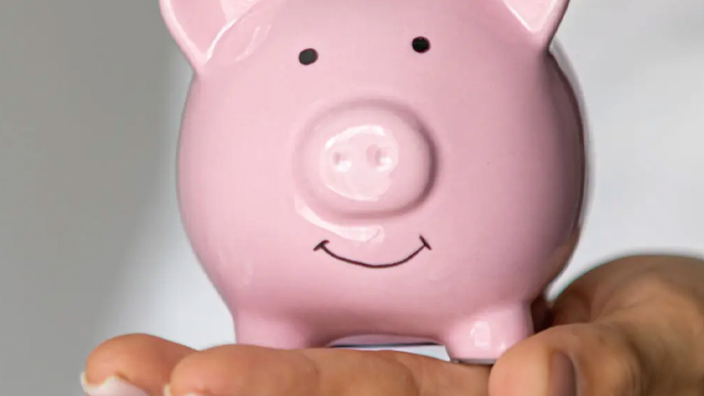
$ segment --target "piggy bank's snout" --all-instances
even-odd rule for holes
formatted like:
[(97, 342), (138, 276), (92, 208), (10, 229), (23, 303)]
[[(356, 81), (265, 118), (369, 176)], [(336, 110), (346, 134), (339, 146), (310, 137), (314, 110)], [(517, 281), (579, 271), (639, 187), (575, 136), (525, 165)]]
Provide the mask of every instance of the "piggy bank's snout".
[(422, 201), (432, 185), (434, 167), (434, 152), (423, 123), (411, 112), (391, 105), (352, 106), (327, 113), (307, 127), (297, 154), (299, 179), (316, 203), (331, 211), (344, 215), (391, 215), (412, 208)]

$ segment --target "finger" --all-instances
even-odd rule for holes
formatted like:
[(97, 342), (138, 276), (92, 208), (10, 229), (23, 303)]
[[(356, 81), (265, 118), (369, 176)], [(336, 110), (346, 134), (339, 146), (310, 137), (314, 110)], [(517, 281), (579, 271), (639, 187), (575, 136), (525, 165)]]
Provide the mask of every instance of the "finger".
[(702, 390), (701, 363), (694, 363), (688, 350), (693, 344), (684, 344), (673, 348), (669, 342), (650, 330), (628, 323), (619, 323), (615, 321), (558, 326), (539, 334), (509, 350), (495, 365), (489, 381), (489, 395), (494, 396), (596, 396), (607, 395), (630, 396), (689, 395)]
[(494, 396), (597, 396), (603, 395), (636, 396), (645, 395), (647, 384), (642, 381), (647, 373), (631, 343), (614, 327), (604, 325), (576, 324), (552, 328), (527, 340), (508, 351), (495, 365), (489, 381), (489, 395)]
[(105, 342), (97, 347), (90, 355), (87, 360), (86, 370), (82, 377), (84, 391), (91, 396), (162, 396), (164, 386), (168, 383), (171, 372), (181, 359), (195, 351), (190, 348), (150, 335), (134, 334), (115, 338)]
[(701, 261), (695, 270), (688, 260), (628, 258), (612, 262), (582, 277), (566, 290), (555, 303), (555, 321), (560, 325), (537, 335), (512, 348), (497, 362), (491, 375), (489, 387), (491, 396), (532, 395), (565, 396), (569, 395), (594, 396), (605, 394), (623, 396), (697, 394), (691, 392), (701, 391), (704, 368), (704, 344), (701, 340), (704, 321), (701, 314), (701, 300), (690, 295), (686, 290), (702, 289), (688, 287), (688, 282), (701, 282), (702, 276), (695, 276), (694, 271), (701, 271)]
[(169, 392), (174, 396), (196, 395), (211, 396), (348, 396), (371, 395), (398, 396), (486, 396), (489, 368), (463, 366), (423, 356), (405, 353), (323, 349), (292, 351), (286, 351), (247, 346), (232, 345), (208, 350), (187, 357), (174, 369)]
[(658, 302), (663, 297), (677, 298), (683, 297), (696, 301), (704, 301), (704, 290), (701, 286), (701, 281), (704, 277), (704, 261), (696, 258), (660, 255), (662, 256), (632, 256), (616, 259), (596, 268), (577, 279), (557, 298), (552, 307), (553, 315), (553, 324), (584, 323), (639, 305), (645, 305)]

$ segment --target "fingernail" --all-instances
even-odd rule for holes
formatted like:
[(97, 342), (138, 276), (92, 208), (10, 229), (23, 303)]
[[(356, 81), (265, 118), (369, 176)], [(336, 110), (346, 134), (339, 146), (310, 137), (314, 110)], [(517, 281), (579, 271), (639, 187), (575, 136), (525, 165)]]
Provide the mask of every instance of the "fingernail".
[(81, 384), (84, 392), (90, 396), (150, 396), (146, 392), (132, 385), (117, 377), (110, 377), (101, 384), (97, 385), (87, 383), (85, 372), (81, 376)]
[(556, 353), (552, 359), (552, 370), (550, 376), (550, 392), (549, 396), (577, 396), (577, 389), (576, 370), (571, 359), (562, 353)]

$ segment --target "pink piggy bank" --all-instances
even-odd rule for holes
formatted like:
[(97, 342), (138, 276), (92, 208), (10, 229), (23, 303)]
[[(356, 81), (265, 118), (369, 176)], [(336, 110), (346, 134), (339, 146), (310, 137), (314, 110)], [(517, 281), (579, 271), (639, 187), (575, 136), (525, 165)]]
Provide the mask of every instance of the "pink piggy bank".
[(182, 121), (178, 167), (180, 209), (186, 232), (206, 273), (233, 314), (238, 343), (288, 349), (345, 345), (431, 343), (444, 346), (452, 360), (491, 362), (533, 332), (529, 305), (564, 268), (578, 240), (586, 180), (585, 130), (579, 96), (567, 70), (550, 50), (569, 0), (160, 0), (166, 25), (195, 72)]

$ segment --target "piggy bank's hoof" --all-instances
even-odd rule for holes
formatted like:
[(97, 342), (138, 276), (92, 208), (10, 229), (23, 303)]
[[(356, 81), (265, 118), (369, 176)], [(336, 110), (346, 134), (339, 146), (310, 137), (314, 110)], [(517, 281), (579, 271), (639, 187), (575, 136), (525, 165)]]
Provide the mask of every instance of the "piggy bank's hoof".
[(528, 307), (517, 306), (515, 307), (490, 310), (476, 316), (460, 322), (448, 332), (443, 343), (446, 347), (450, 360), (466, 364), (478, 364), (482, 365), (493, 364), (507, 350), (519, 342), (527, 338), (533, 334), (533, 328), (532, 319)]
[(314, 333), (303, 327), (286, 320), (282, 320), (275, 318), (268, 318), (261, 315), (256, 315), (240, 314), (235, 326), (236, 339), (238, 344), (254, 345), (262, 347), (288, 350), (309, 348), (325, 344), (326, 340), (316, 337)]

